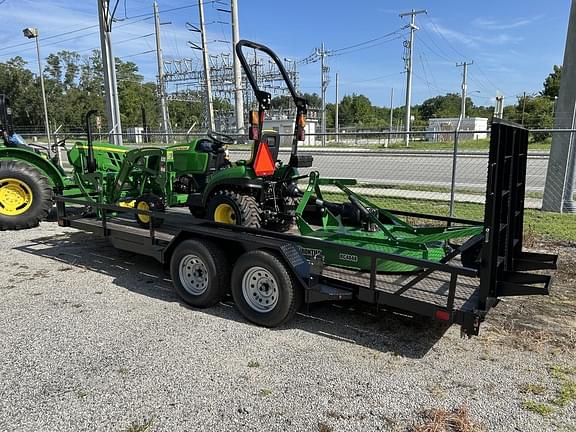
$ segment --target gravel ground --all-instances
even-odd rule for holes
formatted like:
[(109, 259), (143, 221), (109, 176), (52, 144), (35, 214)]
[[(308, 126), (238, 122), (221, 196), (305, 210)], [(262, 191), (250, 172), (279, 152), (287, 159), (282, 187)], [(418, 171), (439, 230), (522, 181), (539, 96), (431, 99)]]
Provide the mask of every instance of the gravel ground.
[[(499, 305), (481, 331), (481, 336), (470, 340), (460, 339), (459, 328), (438, 328), (382, 313), (377, 316), (356, 306), (319, 305), (299, 314), (295, 320), (280, 329), (261, 329), (246, 322), (228, 302), (207, 310), (193, 310), (180, 303), (172, 290), (168, 274), (152, 259), (118, 251), (91, 235), (45, 223), (38, 229), (0, 234), (0, 265), (3, 271), (0, 294), (0, 431), (179, 431), (202, 430), (403, 431), (422, 421), (421, 414), (426, 409), (467, 407), (472, 418), (490, 431), (576, 431), (576, 412), (574, 400), (553, 403), (566, 385), (576, 380), (576, 363), (572, 349), (574, 330), (568, 318), (576, 296), (564, 288), (574, 286), (574, 265), (563, 275), (560, 298), (555, 295), (550, 299), (563, 302), (568, 319), (558, 319), (557, 309), (530, 310), (544, 301), (515, 299)], [(527, 399), (553, 409), (545, 416), (525, 407)], [(539, 315), (533, 327), (511, 325), (528, 314)]]

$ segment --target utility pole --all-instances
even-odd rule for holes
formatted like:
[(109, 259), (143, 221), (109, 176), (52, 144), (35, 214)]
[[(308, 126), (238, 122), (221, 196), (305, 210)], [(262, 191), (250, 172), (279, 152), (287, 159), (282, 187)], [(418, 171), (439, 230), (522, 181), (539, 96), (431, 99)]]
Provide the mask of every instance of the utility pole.
[(237, 132), (239, 134), (243, 134), (245, 129), (244, 124), (244, 105), (242, 83), (242, 75), (240, 62), (235, 50), (236, 45), (240, 39), (239, 30), (238, 8), (238, 4), (237, 0), (231, 0), (232, 26), (233, 45), (232, 49), (233, 53), (234, 67), (235, 93), (235, 109)]
[[(576, 213), (576, 203), (574, 199), (576, 172), (576, 138), (574, 133), (559, 132), (553, 134), (543, 199), (542, 210), (546, 211)], [(572, 1), (569, 19), (563, 62), (562, 76), (555, 114), (554, 129), (575, 129), (576, 123), (576, 1)]]
[(113, 16), (110, 10), (110, 0), (98, 0), (100, 31), (100, 35), (104, 78), (105, 96), (108, 126), (110, 133), (110, 142), (117, 145), (123, 145), (122, 132), (120, 112), (118, 96), (115, 60), (112, 51), (111, 35), (113, 19)]
[(46, 95), (42, 63), (41, 58), (39, 40), (39, 32), (37, 28), (27, 28), (23, 30), (24, 36), (29, 39), (35, 39), (37, 58), (41, 88), (43, 103), (45, 126), (45, 130), (48, 144), (51, 145), (51, 138), (49, 120)]
[(467, 87), (467, 77), (468, 75), (467, 70), (468, 66), (473, 64), (473, 62), (468, 62), (464, 61), (466, 62), (456, 64), (457, 67), (463, 67), (463, 73), (461, 97), (461, 118), (463, 121), (466, 116), (466, 109)]
[(393, 123), (393, 117), (394, 109), (393, 105), (394, 95), (394, 88), (391, 88), (390, 103), (390, 111), (389, 130), (390, 134), (389, 135), (385, 145), (385, 148), (387, 148), (389, 143), (390, 143), (392, 137)]
[(322, 115), (321, 123), (322, 141), (322, 146), (326, 146), (326, 92), (328, 85), (328, 77), (329, 67), (325, 66), (325, 59), (327, 55), (324, 44), (322, 42), (320, 50), (317, 51), (317, 53), (320, 57), (321, 61), (321, 86), (322, 108), (321, 107)]
[(336, 93), (335, 98), (335, 125), (336, 141), (338, 144), (339, 140), (339, 73), (336, 73), (335, 76)]
[(412, 11), (400, 14), (401, 19), (406, 16), (411, 16), (411, 21), (409, 26), (410, 30), (410, 36), (409, 41), (405, 41), (404, 45), (407, 50), (407, 55), (405, 58), (405, 66), (407, 74), (406, 97), (406, 113), (405, 128), (406, 132), (405, 137), (405, 144), (408, 148), (410, 139), (411, 115), (412, 78), (413, 64), (414, 35), (416, 30), (419, 30), (415, 23), (415, 18), (417, 14), (427, 13), (427, 10), (416, 10), (412, 9)]
[(206, 39), (206, 34), (203, 1), (199, 1), (198, 5), (199, 7), (200, 31), (202, 44), (203, 60), (205, 76), (205, 81), (207, 104), (207, 121), (209, 129), (213, 131), (215, 130), (213, 100), (210, 73), (209, 54)]
[(163, 137), (164, 143), (169, 144), (169, 119), (166, 98), (166, 94), (164, 78), (163, 61), (163, 54), (161, 46), (160, 31), (160, 19), (157, 0), (155, 0), (153, 4), (155, 22), (156, 44), (158, 75), (158, 95), (160, 100), (160, 104), (162, 120), (162, 128), (164, 135)]
[(522, 107), (521, 125), (524, 125), (525, 110), (526, 100), (526, 92), (523, 92)]
[(494, 117), (499, 118), (503, 118), (504, 100), (504, 96), (497, 93), (495, 100), (496, 100), (495, 108)]

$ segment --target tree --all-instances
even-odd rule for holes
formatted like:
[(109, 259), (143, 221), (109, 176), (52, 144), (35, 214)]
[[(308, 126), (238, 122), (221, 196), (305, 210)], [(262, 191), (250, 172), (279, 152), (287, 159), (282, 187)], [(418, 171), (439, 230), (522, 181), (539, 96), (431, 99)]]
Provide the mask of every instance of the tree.
[(271, 105), (273, 109), (289, 109), (292, 103), (292, 99), (290, 96), (284, 95), (274, 97), (271, 101)]
[(39, 83), (39, 79), (33, 75), (31, 71), (26, 68), (27, 64), (19, 55), (9, 60), (4, 63), (0, 63), (0, 90), (10, 99), (13, 113), (13, 121), (15, 125), (24, 125), (39, 128), (43, 125), (42, 100)]
[(322, 98), (316, 93), (305, 93), (301, 95), (307, 100), (308, 104), (309, 107), (316, 108), (321, 108), (322, 106)]
[[(431, 118), (442, 118), (446, 117), (448, 118), (459, 117), (461, 112), (461, 96), (455, 93), (449, 93), (443, 96), (438, 96), (425, 100), (419, 107), (419, 111), (422, 119), (427, 121)], [(474, 107), (473, 101), (469, 98), (466, 98), (466, 107), (467, 115), (471, 115), (473, 111)]]
[(550, 98), (554, 98), (558, 97), (559, 93), (561, 77), (562, 73), (562, 66), (554, 65), (553, 68), (553, 72), (548, 75), (543, 84), (544, 89), (539, 93), (542, 95)]
[(355, 125), (370, 126), (376, 124), (376, 118), (372, 104), (368, 97), (361, 95), (354, 94), (345, 96), (341, 101), (339, 110), (340, 122), (343, 125)]

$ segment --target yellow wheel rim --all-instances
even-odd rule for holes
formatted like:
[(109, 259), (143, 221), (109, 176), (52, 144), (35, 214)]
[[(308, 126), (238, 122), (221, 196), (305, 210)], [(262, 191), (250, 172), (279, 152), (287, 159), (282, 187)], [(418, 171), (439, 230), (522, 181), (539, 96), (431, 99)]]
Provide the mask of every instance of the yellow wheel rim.
[(236, 224), (237, 222), (236, 218), (236, 214), (232, 206), (223, 203), (217, 206), (214, 212), (214, 221), (219, 223), (228, 224)]
[(9, 216), (16, 216), (24, 214), (31, 207), (33, 200), (33, 194), (31, 188), (22, 180), (11, 178), (4, 179), (0, 179), (0, 215)]
[[(150, 211), (150, 207), (148, 203), (144, 201), (142, 201), (138, 203), (137, 208), (140, 210), (145, 210)], [(141, 222), (145, 224), (149, 223), (150, 221), (150, 216), (148, 215), (142, 214), (138, 214), (137, 216), (140, 221)]]

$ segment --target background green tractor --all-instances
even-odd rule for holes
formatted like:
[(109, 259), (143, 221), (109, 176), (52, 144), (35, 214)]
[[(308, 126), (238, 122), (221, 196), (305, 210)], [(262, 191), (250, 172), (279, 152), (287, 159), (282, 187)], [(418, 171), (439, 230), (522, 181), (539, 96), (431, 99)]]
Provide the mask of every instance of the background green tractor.
[(66, 177), (58, 162), (58, 155), (49, 148), (32, 144), (26, 144), (22, 138), (14, 132), (12, 122), (12, 114), (9, 101), (4, 95), (0, 96), (0, 230), (7, 230), (31, 228), (38, 225), (39, 221), (47, 217), (53, 205), (52, 198), (55, 193), (74, 193), (74, 186), (72, 181)]

